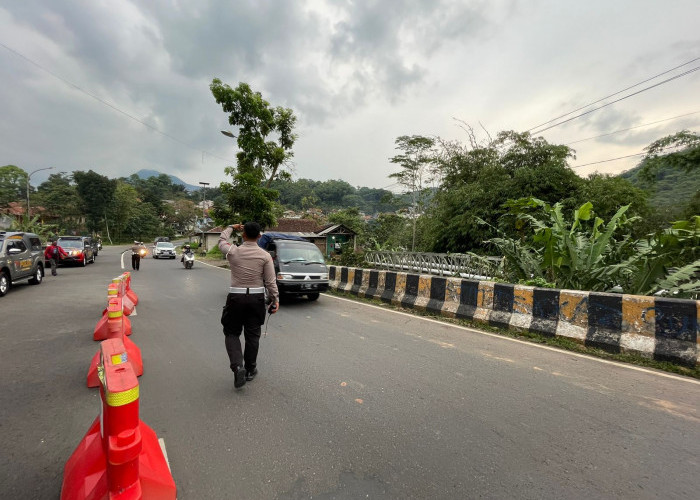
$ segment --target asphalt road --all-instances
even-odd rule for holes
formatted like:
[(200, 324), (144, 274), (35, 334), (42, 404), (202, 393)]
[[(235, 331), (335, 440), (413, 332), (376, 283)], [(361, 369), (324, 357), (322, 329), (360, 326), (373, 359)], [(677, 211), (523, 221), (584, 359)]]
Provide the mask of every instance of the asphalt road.
[[(268, 336), (261, 340), (258, 377), (239, 391), (234, 389), (219, 320), (228, 284), (228, 270), (198, 264), (187, 272), (178, 261), (145, 260), (132, 282), (140, 301), (132, 321), (134, 342), (140, 347), (145, 365), (141, 383), (141, 418), (164, 440), (180, 499), (533, 498), (692, 498), (700, 490), (700, 384), (695, 380), (621, 365), (490, 335), (324, 295), (316, 302), (290, 301), (269, 321)], [(98, 347), (91, 335), (106, 303), (107, 283), (121, 272), (117, 249), (105, 248), (93, 266), (62, 269), (39, 286), (18, 285), (0, 300), (0, 352), (2, 367), (0, 402), (0, 498), (59, 498), (64, 464), (99, 412), (99, 392), (86, 387), (87, 368)]]

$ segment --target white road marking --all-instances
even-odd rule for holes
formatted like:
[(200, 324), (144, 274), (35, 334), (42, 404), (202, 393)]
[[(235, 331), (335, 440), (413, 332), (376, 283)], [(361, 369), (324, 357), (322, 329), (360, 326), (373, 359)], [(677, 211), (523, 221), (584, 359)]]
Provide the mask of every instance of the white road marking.
[(166, 461), (166, 463), (168, 467), (171, 472), (172, 473), (169, 462), (166, 449), (164, 439), (159, 437), (158, 441), (163, 454)]

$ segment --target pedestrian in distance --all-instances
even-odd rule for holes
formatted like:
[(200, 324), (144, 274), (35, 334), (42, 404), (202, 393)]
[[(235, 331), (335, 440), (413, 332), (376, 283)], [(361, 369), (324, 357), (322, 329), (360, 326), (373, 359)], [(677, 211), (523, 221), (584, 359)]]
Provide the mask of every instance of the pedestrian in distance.
[[(238, 388), (253, 380), (258, 373), (257, 364), (261, 326), (265, 322), (266, 304), (265, 291), (269, 304), (268, 313), (276, 313), (279, 307), (279, 293), (277, 287), (274, 267), (271, 255), (256, 244), (262, 233), (260, 226), (256, 221), (230, 225), (220, 234), (218, 246), (228, 262), (230, 269), (230, 286), (221, 320), (230, 367), (234, 374), (234, 386)], [(242, 231), (243, 243), (239, 246), (233, 245), (228, 241), (234, 231)], [(243, 329), (246, 351), (242, 351), (240, 336)]]
[(47, 246), (45, 250), (44, 255), (45, 260), (49, 260), (51, 269), (52, 276), (57, 276), (57, 272), (58, 262), (62, 258), (67, 256), (67, 253), (58, 245), (56, 239)]

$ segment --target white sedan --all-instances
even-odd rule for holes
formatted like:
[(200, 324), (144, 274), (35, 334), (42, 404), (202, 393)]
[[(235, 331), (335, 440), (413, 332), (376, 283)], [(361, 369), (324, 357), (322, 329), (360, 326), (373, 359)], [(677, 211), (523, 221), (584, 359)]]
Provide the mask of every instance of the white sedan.
[(161, 241), (156, 244), (152, 252), (153, 258), (168, 258), (175, 259), (176, 257), (175, 248), (173, 244), (169, 242), (163, 242)]

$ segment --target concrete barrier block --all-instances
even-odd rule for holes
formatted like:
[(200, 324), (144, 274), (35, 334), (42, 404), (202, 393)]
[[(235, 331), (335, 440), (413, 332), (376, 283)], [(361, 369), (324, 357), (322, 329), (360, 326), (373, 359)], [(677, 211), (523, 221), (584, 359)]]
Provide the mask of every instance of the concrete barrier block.
[(395, 292), (391, 302), (394, 305), (401, 306), (402, 302), (403, 302), (406, 291), (407, 273), (399, 272), (396, 275), (396, 281)]
[(415, 308), (415, 303), (418, 297), (419, 293), (420, 276), (416, 274), (406, 274), (406, 283), (405, 287), (404, 294), (400, 302), (402, 307), (407, 308)]
[(556, 289), (542, 288), (535, 287), (533, 291), (532, 320), (529, 327), (529, 331), (547, 336), (556, 336), (560, 313), (560, 290)]
[(694, 366), (698, 360), (698, 301), (661, 298), (656, 297), (655, 302), (655, 333), (656, 341), (654, 353), (654, 359), (662, 361), (670, 361), (687, 365)]
[(388, 271), (384, 272), (384, 289), (380, 297), (382, 301), (386, 302), (391, 303), (395, 294), (397, 278), (397, 273)]
[(559, 320), (557, 326), (556, 335), (571, 338), (581, 342), (585, 342), (588, 331), (588, 298), (589, 292), (583, 291), (560, 290), (559, 299)]
[(426, 310), (435, 313), (442, 314), (445, 303), (446, 285), (446, 278), (432, 276), (430, 280), (429, 285), (429, 299), (426, 305)]
[(418, 288), (416, 298), (413, 307), (420, 310), (426, 310), (427, 306), (430, 301), (431, 287), (432, 280), (438, 278), (428, 275), (420, 275), (418, 278)]
[(447, 278), (445, 282), (445, 294), (444, 303), (442, 311), (445, 316), (454, 317), (457, 315), (457, 311), (460, 305), (460, 299), (461, 279), (457, 278)]
[(339, 277), (338, 269), (337, 266), (329, 266), (329, 287), (334, 289), (338, 289)]
[(491, 312), (493, 309), (494, 287), (495, 282), (485, 281), (480, 281), (478, 285), (477, 298), (477, 305), (473, 319), (477, 321), (488, 323)]
[(354, 268), (347, 268), (347, 280), (344, 284), (343, 287), (343, 291), (348, 292), (350, 292), (354, 284), (355, 273), (356, 269)]
[(511, 320), (514, 302), (514, 285), (503, 283), (494, 283), (493, 290), (493, 306), (488, 319), (490, 325), (508, 328)]
[(620, 342), (622, 323), (622, 295), (616, 294), (597, 292), (589, 292), (588, 303), (588, 328), (586, 336), (585, 345), (600, 348), (611, 352), (620, 353)]
[(363, 280), (363, 276), (369, 272), (367, 270), (359, 269), (354, 269), (354, 273), (351, 287), (349, 292), (355, 295), (359, 295), (360, 290), (362, 286)]
[(648, 296), (622, 295), (622, 317), (621, 328), (620, 347), (623, 352), (630, 352), (643, 355), (643, 356), (652, 357), (655, 349), (655, 302), (654, 297)]
[(534, 287), (521, 285), (514, 285), (513, 296), (512, 314), (509, 325), (511, 329), (529, 331), (533, 316), (533, 295)]
[(380, 272), (376, 270), (371, 270), (367, 279), (367, 286), (364, 290), (363, 295), (364, 297), (373, 298), (377, 296), (378, 285)]
[(479, 293), (478, 291), (479, 287), (479, 281), (473, 280), (461, 280), (460, 285), (460, 301), (456, 316), (459, 318), (469, 319), (469, 320), (473, 319), (476, 312)]

